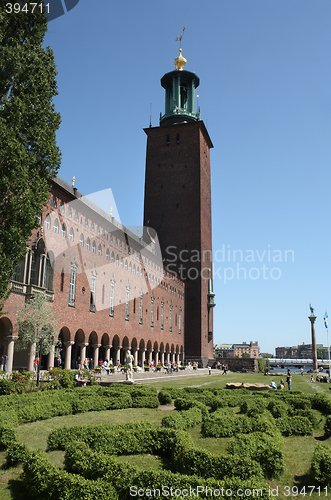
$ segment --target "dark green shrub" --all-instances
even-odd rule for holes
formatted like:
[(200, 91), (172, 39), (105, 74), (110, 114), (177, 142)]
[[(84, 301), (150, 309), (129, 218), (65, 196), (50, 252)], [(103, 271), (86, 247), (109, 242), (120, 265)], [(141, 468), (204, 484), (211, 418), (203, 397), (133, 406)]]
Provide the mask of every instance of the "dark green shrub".
[(264, 399), (260, 398), (259, 399), (255, 398), (247, 398), (241, 402), (240, 405), (240, 412), (247, 415), (249, 417), (255, 417), (265, 412), (266, 408), (266, 403)]
[(316, 485), (322, 485), (331, 486), (331, 447), (327, 445), (323, 445), (321, 444), (316, 447), (312, 461), (310, 473), (311, 479)]
[(21, 443), (20, 441), (16, 440), (14, 441), (13, 441), (8, 445), (6, 459), (6, 465), (9, 466), (15, 466), (19, 463), (23, 463), (27, 457), (29, 453), (25, 443)]
[(15, 384), (12, 380), (8, 379), (0, 379), (0, 395), (8, 395), (15, 392)]
[(158, 393), (158, 397), (160, 405), (167, 405), (171, 404), (172, 400), (170, 392), (166, 390), (162, 390)]
[(272, 414), (274, 418), (278, 418), (287, 416), (290, 410), (290, 408), (285, 402), (272, 399), (268, 402), (266, 407), (268, 411)]
[(325, 394), (316, 394), (312, 396), (311, 397), (311, 402), (312, 408), (319, 410), (319, 411), (325, 415), (327, 415), (331, 414), (331, 401), (330, 397)]
[(275, 423), (282, 435), (286, 436), (297, 435), (312, 435), (313, 428), (311, 423), (307, 417), (301, 416), (295, 416), (291, 417), (283, 417), (276, 419)]
[(271, 479), (282, 474), (284, 470), (284, 462), (282, 449), (283, 447), (283, 441), (279, 432), (271, 436), (266, 434), (256, 432), (248, 435), (240, 434), (236, 436), (234, 440), (229, 443), (228, 450), (230, 454), (247, 457), (257, 461), (261, 466), (266, 476)]
[(324, 432), (326, 437), (330, 437), (331, 435), (331, 415), (328, 415), (326, 418), (325, 424), (324, 427)]
[(191, 408), (191, 409), (180, 412), (176, 411), (169, 414), (165, 416), (162, 420), (162, 427), (166, 427), (174, 429), (178, 429), (185, 430), (201, 423), (202, 421), (202, 414), (200, 409), (196, 407)]
[(247, 433), (252, 432), (253, 428), (253, 421), (246, 415), (237, 415), (233, 413), (233, 410), (229, 409), (220, 409), (210, 415), (204, 417), (201, 432), (204, 437), (215, 437), (213, 438), (230, 437), (240, 432)]

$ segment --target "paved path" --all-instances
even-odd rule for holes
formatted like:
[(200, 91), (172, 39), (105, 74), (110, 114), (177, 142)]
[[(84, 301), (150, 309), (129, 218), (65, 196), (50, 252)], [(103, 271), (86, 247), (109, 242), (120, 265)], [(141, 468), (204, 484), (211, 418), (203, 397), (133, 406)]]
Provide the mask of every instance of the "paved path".
[[(176, 372), (172, 374), (161, 372), (143, 372), (143, 371), (134, 373), (133, 378), (135, 383), (149, 383), (162, 381), (166, 381), (197, 377), (204, 376), (208, 376), (208, 368), (201, 368), (196, 370), (187, 370)], [(108, 375), (101, 375), (101, 383), (107, 383), (122, 382), (126, 380), (126, 375), (121, 373), (116, 373)], [(214, 369), (216, 370), (212, 370), (212, 375), (220, 375), (222, 371)]]

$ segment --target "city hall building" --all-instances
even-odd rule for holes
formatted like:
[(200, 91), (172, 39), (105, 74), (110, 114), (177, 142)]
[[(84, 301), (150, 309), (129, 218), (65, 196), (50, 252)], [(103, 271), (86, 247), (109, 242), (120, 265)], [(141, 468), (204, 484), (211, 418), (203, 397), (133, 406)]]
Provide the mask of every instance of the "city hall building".
[[(13, 274), (10, 295), (3, 309), (6, 313), (0, 319), (0, 354), (8, 354), (8, 371), (23, 367), (32, 371), (34, 346), (29, 351), (15, 351), (15, 340), (18, 334), (15, 328), (17, 311), (28, 299), (41, 292), (46, 293), (58, 318), (59, 338), (62, 342), (62, 356), (65, 368), (71, 368), (76, 358), (93, 358), (95, 366), (102, 359), (124, 362), (126, 350), (131, 349), (135, 366), (150, 361), (159, 362), (197, 361), (204, 366), (213, 358), (213, 320), (214, 294), (212, 290), (212, 256), (210, 150), (213, 146), (205, 126), (195, 108), (195, 91), (200, 82), (197, 75), (183, 69), (186, 63), (181, 51), (175, 62), (175, 70), (163, 76), (160, 83), (165, 90), (165, 114), (160, 117), (160, 126), (145, 129), (147, 142), (144, 211), (144, 226), (135, 234), (88, 200), (73, 186), (58, 177), (53, 180), (49, 201), (40, 217), (40, 228), (33, 232), (28, 252)], [(44, 361), (44, 367), (54, 367), (54, 351)]]

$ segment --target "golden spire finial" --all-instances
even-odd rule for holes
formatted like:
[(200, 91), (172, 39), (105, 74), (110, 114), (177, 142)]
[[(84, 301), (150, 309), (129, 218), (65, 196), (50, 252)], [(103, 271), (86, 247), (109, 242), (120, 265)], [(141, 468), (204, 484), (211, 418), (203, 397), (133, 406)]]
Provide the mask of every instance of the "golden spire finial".
[(176, 41), (179, 41), (180, 43), (179, 56), (175, 59), (174, 63), (176, 67), (176, 70), (182, 71), (185, 66), (187, 62), (187, 61), (182, 55), (181, 41), (185, 30), (186, 28), (186, 24), (183, 28), (181, 35), (176, 37)]
[(112, 217), (113, 208), (111, 206), (110, 210), (110, 214)]
[(73, 176), (72, 181), (72, 187), (74, 187), (75, 181), (75, 176)]

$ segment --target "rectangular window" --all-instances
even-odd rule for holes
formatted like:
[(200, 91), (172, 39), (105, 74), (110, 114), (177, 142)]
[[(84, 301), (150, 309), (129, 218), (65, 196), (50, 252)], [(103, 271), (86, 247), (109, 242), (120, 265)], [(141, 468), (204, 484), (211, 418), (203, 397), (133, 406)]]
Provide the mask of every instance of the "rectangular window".
[(45, 266), (44, 284), (44, 288), (45, 288), (50, 291), (54, 290), (53, 289), (53, 269), (49, 258), (47, 256)]
[(151, 299), (151, 327), (155, 326), (154, 325), (154, 301), (155, 300)]
[(142, 324), (143, 320), (143, 297), (144, 296), (140, 295), (139, 308), (139, 323)]
[(179, 334), (181, 334), (181, 312), (179, 312), (178, 320)]
[(74, 306), (75, 304), (75, 295), (76, 277), (76, 273), (75, 269), (71, 269), (70, 277), (69, 294), (69, 305)]
[(126, 290), (126, 303), (125, 314), (125, 318), (128, 322), (129, 318), (129, 306), (130, 298), (130, 294), (129, 290)]
[(161, 306), (161, 330), (165, 329), (164, 328), (164, 303), (162, 303)]
[(172, 307), (170, 307), (169, 323), (169, 329), (171, 333), (172, 331)]
[(114, 290), (115, 286), (114, 283), (112, 283), (110, 289), (110, 310), (109, 314), (110, 316), (114, 316)]
[(90, 310), (91, 312), (95, 312), (95, 296), (96, 278), (94, 277), (92, 277), (91, 282), (91, 288), (90, 305)]

